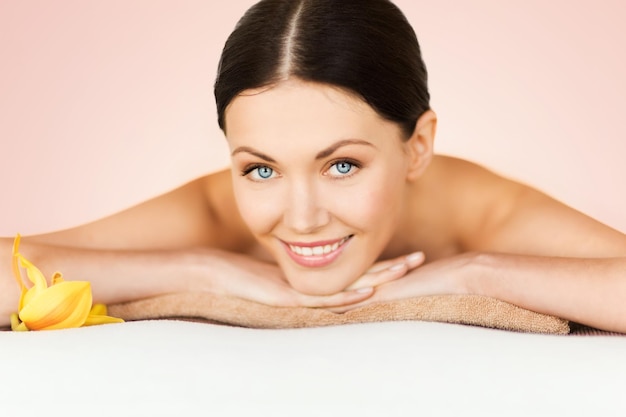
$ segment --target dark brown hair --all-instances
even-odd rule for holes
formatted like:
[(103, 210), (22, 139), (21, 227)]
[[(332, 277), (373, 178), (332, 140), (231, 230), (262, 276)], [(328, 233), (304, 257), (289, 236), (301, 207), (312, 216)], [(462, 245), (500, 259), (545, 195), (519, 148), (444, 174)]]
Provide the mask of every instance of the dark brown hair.
[(262, 0), (251, 7), (240, 20), (226, 42), (220, 61), (214, 90), (220, 129), (225, 130), (224, 113), (229, 103), (244, 90), (268, 86), (291, 77), (340, 87), (358, 95), (383, 117), (399, 124), (408, 137), (413, 133), (417, 120), (430, 106), (426, 70), (415, 33), (403, 13), (390, 0)]

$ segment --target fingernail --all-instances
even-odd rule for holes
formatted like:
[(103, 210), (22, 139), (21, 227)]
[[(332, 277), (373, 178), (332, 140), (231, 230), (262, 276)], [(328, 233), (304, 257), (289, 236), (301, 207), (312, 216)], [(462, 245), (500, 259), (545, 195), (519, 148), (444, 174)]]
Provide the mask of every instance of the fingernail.
[(416, 252), (407, 256), (406, 258), (409, 262), (422, 260), (424, 257), (424, 253), (420, 251), (421, 252)]
[(399, 271), (405, 268), (406, 267), (404, 263), (399, 263), (401, 264), (396, 264), (390, 267), (389, 270), (394, 272)]
[(373, 291), (373, 287), (363, 287), (365, 288), (360, 288), (355, 291), (358, 293), (369, 293)]

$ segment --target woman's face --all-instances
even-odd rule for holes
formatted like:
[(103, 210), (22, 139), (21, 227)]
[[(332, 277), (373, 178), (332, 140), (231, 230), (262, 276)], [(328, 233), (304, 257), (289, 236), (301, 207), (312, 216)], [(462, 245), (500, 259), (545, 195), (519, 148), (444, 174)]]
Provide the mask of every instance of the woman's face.
[(245, 92), (233, 100), (226, 112), (227, 137), (232, 156), (234, 190), (241, 215), (257, 239), (273, 256), (283, 271), (288, 282), (298, 291), (310, 294), (332, 294), (343, 290), (354, 282), (376, 261), (398, 227), (403, 208), (407, 182), (408, 156), (399, 126), (382, 118), (365, 102), (339, 89), (319, 84), (290, 80), (266, 89)]

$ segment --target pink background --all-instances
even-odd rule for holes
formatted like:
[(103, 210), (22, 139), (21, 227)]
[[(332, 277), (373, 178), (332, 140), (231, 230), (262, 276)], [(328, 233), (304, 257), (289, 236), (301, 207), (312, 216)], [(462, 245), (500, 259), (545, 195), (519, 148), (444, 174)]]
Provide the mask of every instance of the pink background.
[[(111, 214), (176, 187), (199, 176), (228, 166), (227, 147), (216, 123), (212, 86), (221, 47), (239, 17), (254, 1), (159, 0), (57, 1), (0, 2), (0, 191), (0, 236), (48, 232), (82, 224)], [(533, 185), (619, 229), (626, 232), (625, 164), (626, 128), (622, 114), (626, 108), (626, 36), (622, 24), (626, 17), (626, 3), (621, 1), (513, 0), (434, 1), (396, 0), (416, 29), (430, 74), (433, 107), (440, 116), (437, 150), (483, 163), (498, 172)]]

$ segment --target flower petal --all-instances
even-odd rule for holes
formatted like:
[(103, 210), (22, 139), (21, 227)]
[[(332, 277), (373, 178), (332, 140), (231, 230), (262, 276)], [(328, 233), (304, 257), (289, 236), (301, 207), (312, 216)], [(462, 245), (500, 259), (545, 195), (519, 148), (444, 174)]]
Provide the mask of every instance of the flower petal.
[(58, 329), (65, 328), (73, 328), (82, 326), (89, 314), (92, 302), (92, 297), (90, 283), (85, 281), (74, 281), (70, 282), (62, 282), (36, 294), (28, 302), (19, 313), (19, 317), (30, 330)]
[(18, 313), (22, 310), (24, 305), (26, 305), (32, 300), (34, 296), (41, 292), (40, 288), (33, 287), (29, 289), (24, 291), (23, 290), (20, 300), (20, 306), (18, 310)]
[(17, 282), (20, 287), (21, 292), (20, 299), (18, 305), (18, 312), (24, 304), (24, 297), (26, 292), (26, 288), (22, 277), (20, 272), (19, 263), (19, 246), (21, 238), (20, 234), (17, 234), (14, 240), (12, 251), (12, 266), (13, 274)]
[(41, 271), (29, 261), (20, 254), (18, 252), (17, 257), (22, 267), (26, 268), (27, 275), (29, 279), (34, 285), (28, 290), (23, 286), (18, 311), (22, 310), (23, 306), (29, 303), (31, 299), (39, 293), (46, 290), (48, 286), (45, 277)]
[(20, 322), (20, 321), (17, 314), (13, 313), (10, 317), (12, 331), (28, 331), (29, 329), (25, 326), (23, 322)]
[(21, 254), (17, 253), (22, 267), (26, 268), (27, 275), (29, 279), (34, 285), (40, 289), (46, 289), (48, 286), (45, 277), (41, 271), (33, 264), (21, 255)]
[(105, 304), (98, 303), (93, 305), (90, 311), (90, 315), (107, 315), (107, 308)]
[(100, 315), (90, 314), (85, 321), (84, 326), (88, 326), (104, 324), (120, 323), (124, 323), (124, 320), (122, 319), (105, 315)]
[(102, 324), (117, 323), (123, 323), (125, 320), (107, 315), (107, 308), (105, 304), (98, 303), (93, 305), (91, 309), (90, 313), (85, 322), (83, 326), (89, 326)]

